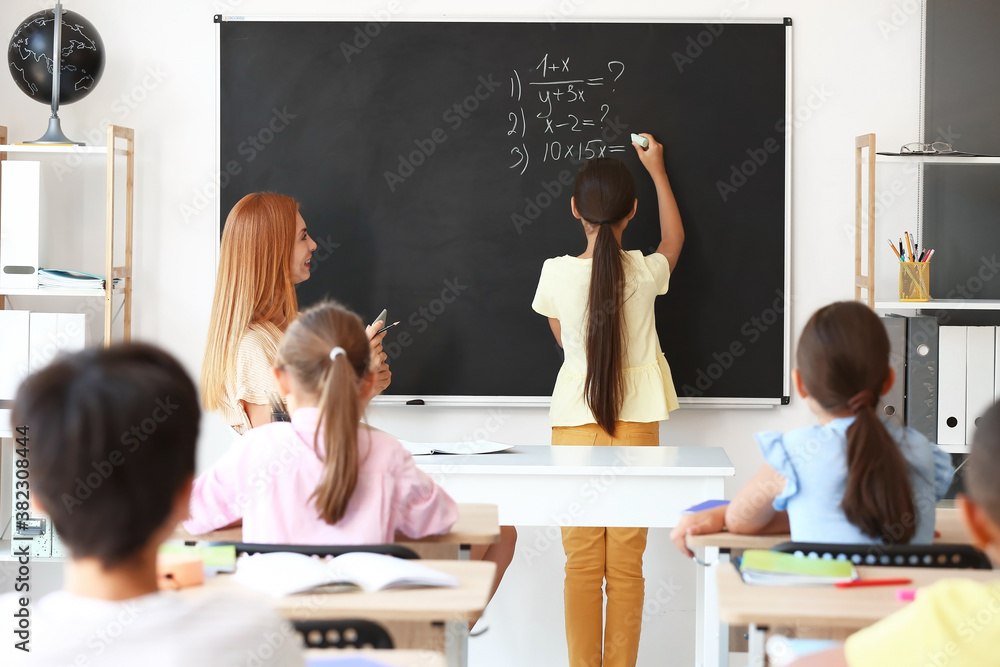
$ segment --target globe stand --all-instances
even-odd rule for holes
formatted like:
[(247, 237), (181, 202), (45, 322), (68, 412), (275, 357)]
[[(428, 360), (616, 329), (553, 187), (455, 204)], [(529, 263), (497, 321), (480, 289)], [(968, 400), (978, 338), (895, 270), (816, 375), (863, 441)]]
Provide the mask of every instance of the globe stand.
[(75, 145), (84, 146), (85, 142), (76, 142), (66, 137), (61, 128), (61, 124), (58, 115), (60, 87), (61, 57), (61, 32), (63, 10), (61, 2), (57, 2), (54, 9), (53, 69), (52, 76), (52, 100), (51, 104), (52, 112), (46, 133), (39, 139), (33, 141), (23, 142), (29, 144), (50, 144)]
[(83, 142), (77, 142), (66, 137), (62, 130), (59, 117), (54, 113), (49, 120), (48, 129), (42, 137), (33, 141), (23, 142), (29, 144), (50, 144), (75, 145), (82, 146), (87, 145)]

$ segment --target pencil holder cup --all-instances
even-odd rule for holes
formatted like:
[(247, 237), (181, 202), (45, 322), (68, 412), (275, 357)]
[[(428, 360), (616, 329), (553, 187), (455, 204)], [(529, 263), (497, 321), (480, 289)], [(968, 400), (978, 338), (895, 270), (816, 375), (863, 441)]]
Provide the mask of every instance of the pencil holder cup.
[(929, 262), (900, 262), (899, 281), (899, 298), (901, 302), (924, 302), (930, 300), (929, 289)]

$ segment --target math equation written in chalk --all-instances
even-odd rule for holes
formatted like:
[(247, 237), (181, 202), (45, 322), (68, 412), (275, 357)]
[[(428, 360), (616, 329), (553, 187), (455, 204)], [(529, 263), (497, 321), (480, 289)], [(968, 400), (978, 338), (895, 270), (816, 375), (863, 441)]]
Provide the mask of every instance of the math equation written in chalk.
[[(624, 127), (612, 113), (616, 90), (624, 84), (625, 63), (618, 60), (607, 60), (604, 71), (576, 71), (569, 57), (545, 53), (534, 67), (524, 71), (513, 69), (509, 78), (512, 108), (508, 115), (509, 123), (506, 132), (512, 143), (509, 168), (523, 175), (532, 163), (586, 160), (625, 152), (629, 143)], [(542, 140), (538, 142), (539, 129)]]

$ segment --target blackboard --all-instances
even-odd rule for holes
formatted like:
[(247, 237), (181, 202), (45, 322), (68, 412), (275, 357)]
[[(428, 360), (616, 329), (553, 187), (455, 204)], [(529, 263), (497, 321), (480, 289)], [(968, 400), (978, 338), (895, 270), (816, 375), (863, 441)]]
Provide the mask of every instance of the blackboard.
[(562, 357), (545, 320), (530, 309), (542, 262), (549, 257), (583, 252), (586, 238), (570, 211), (571, 182), (581, 159), (602, 155), (623, 159), (637, 176), (639, 209), (624, 237), (625, 248), (651, 252), (659, 240), (655, 192), (630, 143), (630, 132), (650, 132), (667, 146), (667, 166), (688, 236), (668, 293), (656, 302), (657, 329), (682, 402), (776, 404), (788, 400), (789, 144), (790, 20), (756, 23), (562, 23), (402, 21), (372, 22), (250, 20), (219, 17), (220, 221), (244, 194), (264, 189), (294, 196), (318, 246), (312, 278), (298, 287), (300, 307), (331, 296), (371, 320), (384, 308), (401, 323), (384, 339), (394, 376), (388, 394), (406, 397), (525, 397), (528, 403), (550, 395)]

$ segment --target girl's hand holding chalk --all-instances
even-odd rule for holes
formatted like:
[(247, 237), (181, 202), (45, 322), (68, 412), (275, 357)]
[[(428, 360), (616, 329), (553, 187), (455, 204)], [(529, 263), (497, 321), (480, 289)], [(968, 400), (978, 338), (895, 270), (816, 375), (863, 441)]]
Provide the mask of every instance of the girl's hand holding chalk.
[[(639, 158), (643, 165), (654, 179), (659, 176), (665, 176), (666, 174), (663, 158), (663, 146), (651, 135), (647, 133), (632, 134), (633, 145), (635, 148)], [(648, 145), (644, 147), (639, 140), (644, 140)]]

